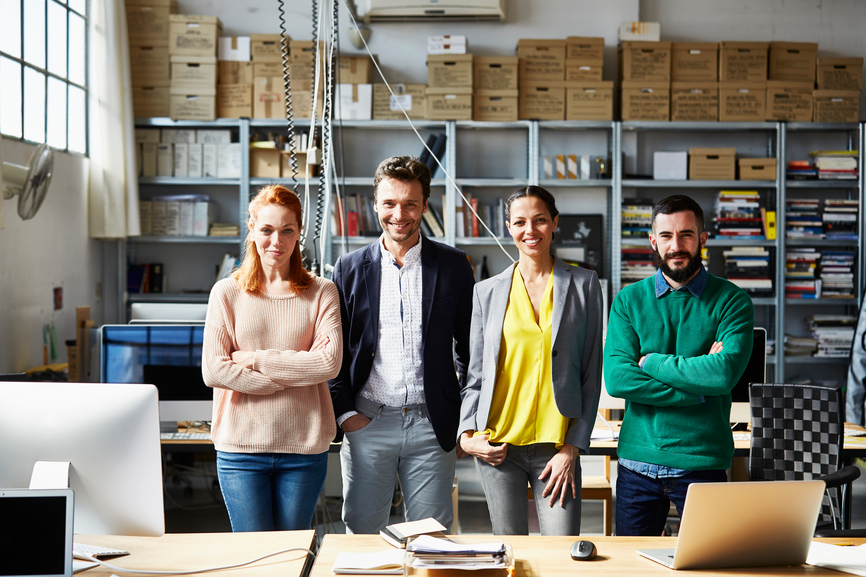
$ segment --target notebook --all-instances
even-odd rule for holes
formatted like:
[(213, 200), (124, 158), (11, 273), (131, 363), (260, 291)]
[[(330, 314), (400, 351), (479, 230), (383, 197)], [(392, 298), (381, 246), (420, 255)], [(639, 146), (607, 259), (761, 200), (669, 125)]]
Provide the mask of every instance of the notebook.
[(638, 554), (674, 569), (693, 569), (797, 565), (805, 563), (817, 521), (825, 485), (823, 481), (766, 481), (761, 482), (697, 483), (689, 486), (675, 549), (637, 550)]
[(72, 489), (37, 490), (21, 489), (0, 489), (0, 540), (6, 552), (0, 565), (0, 577), (72, 577), (73, 517), (74, 496)]

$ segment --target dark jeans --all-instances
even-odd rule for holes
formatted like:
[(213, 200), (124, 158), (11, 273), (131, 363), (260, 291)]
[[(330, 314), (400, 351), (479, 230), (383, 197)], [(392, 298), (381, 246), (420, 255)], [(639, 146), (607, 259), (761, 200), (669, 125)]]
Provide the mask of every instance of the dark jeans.
[(616, 488), (616, 536), (659, 536), (663, 533), (671, 501), (675, 506), (678, 512), (682, 515), (687, 489), (691, 483), (706, 482), (723, 482), (727, 480), (725, 470), (695, 471), (681, 477), (671, 477), (655, 479), (635, 472), (624, 467), (619, 467)]

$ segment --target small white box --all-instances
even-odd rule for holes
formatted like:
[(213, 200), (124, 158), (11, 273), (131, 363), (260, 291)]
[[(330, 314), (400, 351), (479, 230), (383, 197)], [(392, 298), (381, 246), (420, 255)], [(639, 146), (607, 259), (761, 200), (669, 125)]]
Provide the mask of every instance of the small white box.
[(194, 229), (194, 221), (195, 203), (191, 201), (184, 201), (179, 203), (180, 207), (180, 219), (179, 236), (192, 236)]
[(619, 41), (660, 41), (660, 23), (654, 22), (623, 22), (619, 29)]
[(218, 206), (216, 203), (208, 201), (197, 201), (195, 205), (194, 217), (193, 236), (208, 236), (210, 223), (216, 222)]
[(206, 143), (201, 145), (202, 147), (202, 176), (205, 178), (218, 178), (218, 149), (219, 145), (215, 143)]
[(339, 106), (334, 117), (335, 119), (372, 120), (372, 84), (339, 84), (337, 87), (337, 97), (339, 100)]
[(161, 129), (161, 143), (187, 143), (187, 144), (196, 142), (196, 130), (192, 129)]
[(240, 178), (241, 168), (241, 147), (240, 143), (230, 143), (228, 144), (218, 144), (218, 178), (228, 178), (226, 179)]
[(218, 39), (218, 60), (223, 61), (241, 61), (246, 62), (251, 60), (251, 36), (246, 36), (230, 37), (224, 36)]
[(173, 144), (164, 143), (157, 145), (157, 176), (173, 176), (174, 158)]
[(202, 169), (202, 155), (203, 153), (201, 144), (188, 144), (188, 171), (187, 176), (191, 178), (201, 178), (203, 174)]
[(589, 180), (591, 177), (591, 158), (589, 154), (585, 154), (580, 156), (580, 163), (579, 178), (582, 180)]
[(145, 143), (141, 145), (142, 150), (141, 161), (141, 175), (144, 177), (153, 177), (157, 176), (157, 147), (160, 145), (153, 143)]
[(655, 151), (653, 157), (653, 178), (656, 180), (686, 180), (688, 175), (688, 151)]
[(551, 179), (555, 178), (554, 170), (556, 162), (556, 156), (543, 156), (542, 171), (542, 179)]
[(567, 179), (566, 159), (565, 155), (556, 155), (556, 179)]
[(432, 36), (428, 36), (428, 44), (439, 44), (466, 45), (467, 43), (465, 35), (434, 35)]
[(179, 177), (189, 177), (189, 150), (190, 144), (182, 143), (174, 143), (174, 176)]
[(568, 179), (574, 180), (579, 178), (578, 167), (578, 159), (577, 155), (567, 155), (566, 159), (567, 167), (567, 175)]
[(229, 130), (221, 129), (200, 129), (196, 131), (195, 142), (202, 144), (210, 143), (219, 144), (227, 144), (231, 142), (231, 133)]

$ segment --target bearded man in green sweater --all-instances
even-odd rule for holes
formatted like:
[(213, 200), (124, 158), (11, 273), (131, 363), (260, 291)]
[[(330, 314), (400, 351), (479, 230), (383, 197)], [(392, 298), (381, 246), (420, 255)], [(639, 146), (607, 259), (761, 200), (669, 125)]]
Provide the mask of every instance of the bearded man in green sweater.
[(707, 240), (701, 207), (689, 197), (677, 194), (663, 200), (653, 209), (650, 239), (659, 268), (655, 275), (620, 290), (612, 306), (604, 353), (604, 378), (609, 395), (625, 399), (625, 413), (618, 443), (619, 466), (616, 493), (616, 535), (655, 536), (662, 535), (671, 501), (682, 515), (687, 486), (694, 482), (723, 482), (731, 465), (734, 448), (730, 425), (731, 391), (743, 373), (751, 355), (754, 311), (750, 297), (741, 289), (725, 279), (708, 274), (702, 264), (701, 251)]

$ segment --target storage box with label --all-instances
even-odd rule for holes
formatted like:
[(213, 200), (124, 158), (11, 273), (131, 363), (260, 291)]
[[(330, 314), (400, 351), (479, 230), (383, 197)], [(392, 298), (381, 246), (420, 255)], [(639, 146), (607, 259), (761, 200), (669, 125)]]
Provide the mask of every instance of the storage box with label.
[(518, 57), (494, 56), (492, 57), (474, 57), (473, 64), (474, 75), (473, 86), (475, 90), (518, 90)]
[(160, 143), (184, 143), (188, 144), (197, 142), (197, 132), (195, 129), (185, 128), (178, 129), (172, 128), (164, 128), (160, 130)]
[[(282, 64), (278, 62), (253, 62), (253, 78), (258, 77), (282, 77), (283, 73)], [(299, 78), (312, 79), (312, 66), (308, 63), (294, 63), (290, 65), (290, 73), (292, 80)]]
[(231, 131), (226, 129), (197, 129), (195, 142), (204, 144), (207, 143), (226, 144), (231, 143)]
[[(253, 117), (267, 119), (280, 119), (285, 118), (286, 111), (285, 106), (284, 86), (282, 77), (255, 77), (253, 87)], [(292, 94), (293, 104), (293, 109), (296, 104), (296, 100), (301, 96), (300, 91), (296, 92), (294, 90)], [(299, 110), (294, 111), (301, 116), (305, 116)], [(309, 113), (309, 105), (307, 111)]]
[(583, 61), (578, 61), (568, 60), (566, 63), (566, 82), (598, 82), (602, 80), (603, 74), (603, 67), (601, 63), (595, 63)]
[(171, 86), (177, 88), (181, 87), (189, 92), (200, 94), (212, 94), (217, 84), (217, 61), (215, 56), (173, 56), (171, 58)]
[(776, 180), (777, 162), (777, 158), (738, 158), (739, 174), (739, 180), (768, 180), (772, 181)]
[(769, 49), (769, 69), (768, 80), (781, 80), (815, 82), (818, 43), (771, 42)]
[(551, 82), (521, 82), (519, 90), (519, 119), (540, 120), (564, 120), (566, 108), (566, 91), (567, 83), (563, 81)]
[(217, 116), (221, 118), (251, 118), (253, 114), (252, 109), (253, 98), (252, 93), (252, 84), (220, 84), (217, 88), (218, 101), (217, 106)]
[(598, 81), (596, 82), (568, 82), (566, 89), (566, 120), (613, 120), (613, 81)]
[(216, 117), (216, 88), (214, 87), (211, 94), (190, 94), (180, 89), (170, 88), (169, 115), (173, 120), (190, 120), (203, 121), (214, 120)]
[(373, 76), (373, 62), (369, 56), (351, 56), (341, 55), (339, 59), (339, 82), (347, 84), (371, 84)]
[(671, 81), (703, 81), (716, 82), (718, 78), (718, 53), (719, 47), (718, 43), (673, 42), (672, 46), (671, 67)]
[(435, 35), (433, 36), (428, 36), (427, 43), (427, 54), (467, 54), (467, 41), (465, 35)]
[(169, 43), (169, 16), (177, 12), (177, 3), (170, 0), (126, 0), (125, 6), (129, 46), (156, 46), (167, 47)]
[(473, 56), (469, 54), (458, 55), (446, 54), (444, 55), (427, 55), (428, 86), (440, 88), (473, 87)]
[(713, 122), (719, 120), (719, 86), (717, 82), (685, 81), (672, 81), (671, 86), (671, 121), (706, 121)]
[(350, 84), (342, 83), (337, 85), (336, 90), (336, 97), (339, 103), (335, 110), (334, 118), (339, 119), (362, 120), (368, 120), (372, 119), (372, 84)]
[(154, 128), (135, 128), (134, 132), (135, 138), (136, 144), (153, 143), (157, 144), (161, 142), (160, 137), (160, 129)]
[(860, 90), (862, 86), (862, 75), (864, 62), (864, 58), (834, 58), (820, 57), (816, 59), (817, 65), (816, 71), (817, 75), (817, 89), (822, 90)]
[(459, 87), (449, 88), (445, 87), (429, 86), (427, 90), (427, 117), (431, 120), (472, 120), (472, 89), (468, 87)]
[(660, 41), (660, 23), (656, 22), (627, 22), (622, 23), (618, 30), (618, 38), (621, 42), (630, 41)]
[(511, 122), (518, 120), (519, 90), (476, 90), (473, 96), (473, 120), (480, 121)]
[(237, 36), (233, 37), (221, 36), (218, 40), (218, 52), (217, 56), (220, 61), (226, 61), (249, 62), (251, 58), (251, 54), (250, 49), (251, 41), (249, 36)]
[(218, 17), (212, 16), (190, 15), (171, 15), (169, 27), (169, 54), (180, 56), (217, 56), (217, 41), (222, 32), (222, 25)]
[(813, 94), (814, 116), (815, 122), (859, 122), (859, 111), (860, 91), (824, 90), (815, 90)]
[[(297, 176), (301, 178), (309, 177), (311, 178), (318, 175), (319, 165), (313, 164), (307, 164), (307, 152), (296, 151), (295, 155), (297, 166)], [(281, 152), (281, 159), (280, 174), (282, 178), (291, 178), (293, 174), (291, 163), (291, 152), (285, 150)]]
[(133, 110), (135, 118), (156, 117), (168, 117), (170, 112), (169, 103), (169, 86), (158, 86), (156, 87), (133, 87), (132, 91), (133, 105)]
[(689, 148), (689, 180), (736, 180), (736, 148)]
[(745, 122), (762, 122), (766, 116), (766, 81), (762, 82), (720, 82), (719, 95), (719, 121)]
[(241, 168), (241, 143), (226, 143), (224, 144), (217, 144), (218, 161), (217, 174), (217, 178), (231, 178), (233, 179), (240, 178)]
[(671, 42), (646, 42), (630, 41), (621, 43), (618, 53), (620, 78), (625, 81), (657, 82), (670, 81), (671, 67)]
[(688, 176), (688, 153), (685, 151), (655, 151), (653, 154), (653, 179), (658, 180), (686, 180)]
[[(311, 63), (315, 61), (316, 57), (316, 47), (312, 40), (305, 40), (301, 41), (293, 40), (289, 42), (290, 48), (290, 61), (296, 63)], [(325, 45), (323, 41), (319, 41), (318, 46), (318, 51), (325, 51)]]
[(639, 120), (666, 121), (670, 120), (670, 82), (646, 82), (630, 80), (624, 80), (621, 84), (621, 120)]
[[(251, 55), (251, 59), (256, 62), (282, 62), (282, 46), (280, 34), (250, 34), (251, 45), (250, 49)], [(290, 51), (291, 38), (286, 35), (287, 51)]]
[(805, 82), (777, 81), (767, 81), (766, 107), (767, 111), (766, 118), (771, 121), (805, 122), (811, 122), (813, 113), (813, 83)]
[(604, 37), (580, 37), (572, 36), (566, 38), (566, 61), (571, 60), (600, 63), (603, 62), (604, 42)]
[(252, 85), (254, 76), (253, 73), (253, 62), (218, 61), (218, 81), (222, 84), (245, 84)]
[(519, 39), (517, 46), (517, 54), (519, 61), (519, 70), (518, 75), (520, 84), (539, 81), (565, 81), (566, 40), (556, 39)]
[(157, 176), (157, 151), (159, 143), (148, 142), (141, 145), (141, 176), (146, 177), (153, 177)]
[(404, 120), (404, 116), (401, 107), (405, 110), (410, 119), (426, 119), (426, 97), (427, 84), (411, 83), (401, 84), (390, 84), (394, 94), (393, 98), (385, 84), (373, 84), (373, 120)]
[(249, 168), (251, 177), (266, 178), (279, 178), (281, 175), (281, 154), (273, 142), (254, 142), (250, 144), (249, 153)]
[(168, 50), (167, 46), (140, 46), (130, 45), (130, 65), (132, 86), (168, 86), (170, 77), (170, 70)]
[(719, 81), (749, 81), (767, 81), (769, 42), (742, 42), (724, 41), (720, 43), (719, 66)]

